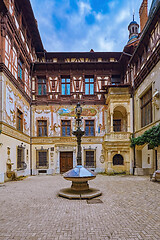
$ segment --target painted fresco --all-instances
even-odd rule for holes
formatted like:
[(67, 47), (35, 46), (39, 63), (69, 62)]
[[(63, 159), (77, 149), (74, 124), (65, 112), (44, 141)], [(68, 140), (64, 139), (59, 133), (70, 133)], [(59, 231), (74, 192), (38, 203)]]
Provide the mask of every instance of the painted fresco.
[(6, 109), (3, 120), (8, 124), (16, 128), (16, 119), (17, 109), (19, 109), (23, 114), (23, 132), (26, 134), (30, 135), (30, 109), (29, 105), (20, 94), (17, 90), (12, 87), (12, 85), (7, 82), (6, 83), (6, 98), (4, 99), (6, 107)]
[[(37, 106), (33, 111), (34, 121), (33, 123), (35, 127), (33, 130), (33, 134), (36, 138), (37, 134), (37, 121), (40, 120), (47, 120), (48, 136), (48, 137), (52, 137), (61, 136), (61, 120), (71, 120), (71, 129), (74, 130), (76, 126), (75, 117), (75, 107), (71, 106), (65, 106), (61, 105), (63, 106)], [(105, 133), (105, 106), (82, 106), (83, 111), (82, 114), (83, 119), (82, 120), (82, 128), (84, 131), (85, 121), (86, 120), (91, 119), (95, 121), (95, 135), (98, 136), (103, 136)]]
[[(59, 115), (62, 116), (74, 117), (76, 116), (75, 113), (75, 108), (70, 109), (65, 107), (63, 109), (63, 107), (59, 109), (58, 112)], [(97, 114), (97, 110), (95, 108), (91, 107), (87, 106), (89, 107), (83, 107), (82, 116), (96, 116)]]

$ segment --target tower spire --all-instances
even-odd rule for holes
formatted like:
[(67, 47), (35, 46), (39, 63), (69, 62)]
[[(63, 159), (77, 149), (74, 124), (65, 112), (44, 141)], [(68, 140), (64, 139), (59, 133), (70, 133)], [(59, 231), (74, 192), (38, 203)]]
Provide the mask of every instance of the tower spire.
[(135, 10), (133, 10), (133, 20), (134, 22), (135, 14)]

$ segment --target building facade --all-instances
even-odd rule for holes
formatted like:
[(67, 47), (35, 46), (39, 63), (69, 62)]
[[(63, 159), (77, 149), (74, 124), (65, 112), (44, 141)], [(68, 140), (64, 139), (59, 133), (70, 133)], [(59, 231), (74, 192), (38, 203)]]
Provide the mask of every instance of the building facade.
[(43, 173), (49, 174), (58, 173), (63, 173), (76, 166), (76, 139), (71, 132), (76, 128), (75, 117), (75, 106), (79, 101), (83, 109), (82, 116), (82, 128), (85, 132), (82, 142), (82, 162), (84, 166), (96, 172), (118, 173), (123, 172), (130, 174), (147, 174), (154, 171), (156, 167), (160, 167), (160, 149), (156, 149), (148, 150), (147, 145), (134, 149), (130, 147), (132, 136), (136, 137), (141, 135), (146, 130), (160, 122), (159, 97), (159, 74), (160, 70), (159, 61), (159, 44), (160, 24), (159, 20), (160, 6), (159, 1), (153, 1), (149, 15), (146, 18), (146, 0), (143, 1), (140, 9), (141, 23), (141, 34), (137, 33), (139, 26), (134, 20), (129, 24), (129, 41), (122, 52), (87, 52), (63, 53), (45, 52), (29, 0), (22, 1), (18, 0), (1, 0), (0, 11), (0, 26), (1, 30), (0, 37), (0, 151), (0, 183), (15, 176), (37, 175)]

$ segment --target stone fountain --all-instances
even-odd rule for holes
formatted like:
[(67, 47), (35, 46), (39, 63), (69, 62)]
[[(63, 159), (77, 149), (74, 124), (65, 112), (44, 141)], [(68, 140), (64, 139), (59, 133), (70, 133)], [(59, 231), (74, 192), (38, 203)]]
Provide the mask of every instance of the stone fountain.
[(76, 123), (77, 127), (76, 131), (71, 132), (76, 136), (77, 140), (77, 166), (71, 170), (70, 170), (64, 174), (63, 175), (64, 179), (68, 180), (73, 182), (72, 183), (71, 188), (67, 188), (59, 190), (59, 196), (68, 198), (69, 199), (90, 199), (98, 196), (102, 194), (100, 190), (93, 188), (89, 188), (88, 180), (92, 180), (96, 178), (96, 177), (95, 173), (83, 167), (82, 164), (81, 144), (81, 139), (85, 132), (81, 130), (81, 124), (82, 120), (81, 118), (82, 108), (78, 102), (76, 109), (75, 108), (76, 118)]

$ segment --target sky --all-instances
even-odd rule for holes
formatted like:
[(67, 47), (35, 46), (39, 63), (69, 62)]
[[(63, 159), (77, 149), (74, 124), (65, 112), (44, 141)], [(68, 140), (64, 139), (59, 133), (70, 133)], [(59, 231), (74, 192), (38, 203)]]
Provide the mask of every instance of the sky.
[[(43, 44), (45, 49), (50, 52), (88, 52), (92, 49), (96, 52), (121, 52), (126, 44), (129, 36), (128, 27), (133, 18), (133, 12), (135, 12), (135, 19), (139, 24), (139, 8), (143, 0), (30, 0), (34, 13), (35, 17), (38, 22), (38, 26)], [(148, 10), (150, 7), (152, 0), (148, 0)]]

